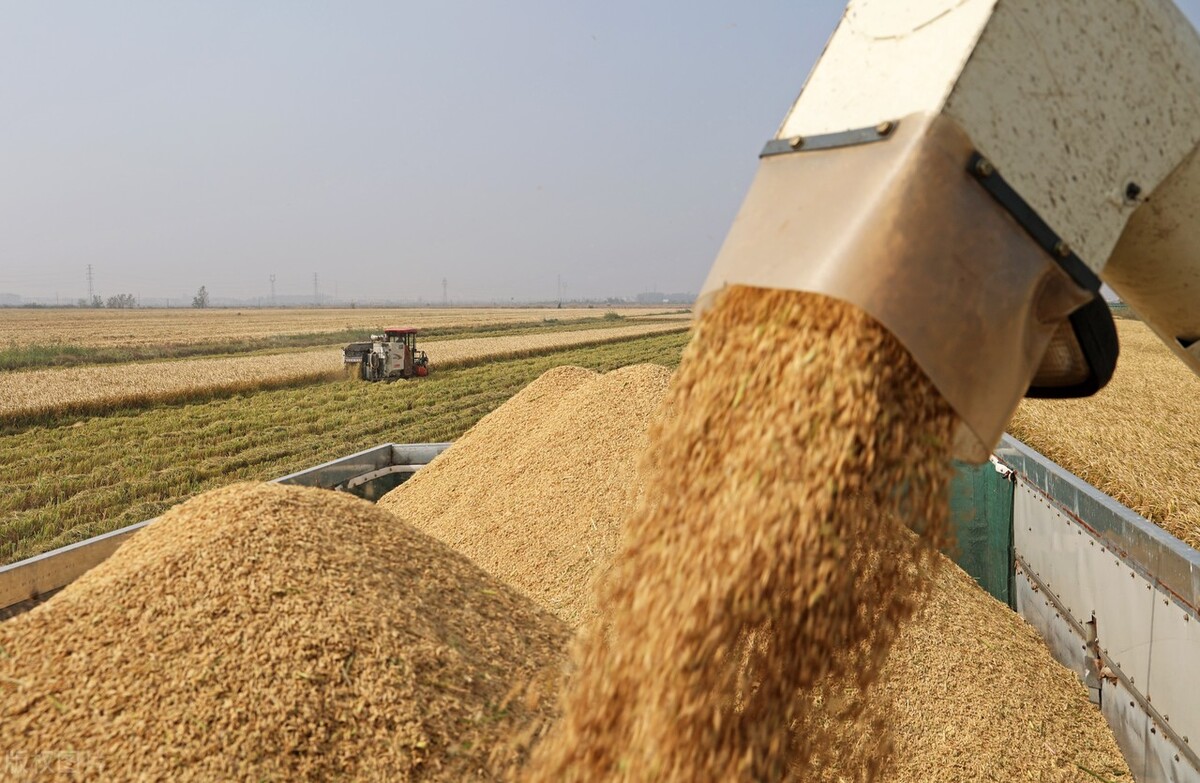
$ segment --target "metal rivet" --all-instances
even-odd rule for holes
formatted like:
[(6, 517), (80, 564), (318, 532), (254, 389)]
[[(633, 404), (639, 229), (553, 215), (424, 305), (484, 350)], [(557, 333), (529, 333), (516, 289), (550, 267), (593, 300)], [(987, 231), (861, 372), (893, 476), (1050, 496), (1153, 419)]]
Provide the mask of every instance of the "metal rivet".
[(883, 121), (876, 126), (875, 129), (878, 135), (883, 136), (887, 136), (894, 130), (895, 124), (891, 121)]
[(1060, 257), (1065, 258), (1071, 255), (1072, 251), (1069, 245), (1065, 241), (1059, 240), (1054, 247), (1054, 252)]
[(993, 165), (987, 158), (980, 157), (975, 164), (975, 171), (979, 176), (986, 177), (990, 176), (996, 171)]
[(800, 136), (796, 136), (789, 140), (789, 146), (793, 149), (798, 149), (802, 148), (805, 142), (804, 137)]

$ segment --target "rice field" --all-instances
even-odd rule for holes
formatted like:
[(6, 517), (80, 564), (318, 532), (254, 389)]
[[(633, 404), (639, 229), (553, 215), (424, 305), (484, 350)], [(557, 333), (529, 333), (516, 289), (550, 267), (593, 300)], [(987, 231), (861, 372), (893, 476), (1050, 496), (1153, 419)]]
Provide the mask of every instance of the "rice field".
[(278, 389), (191, 403), (111, 410), (104, 416), (67, 418), (0, 436), (0, 475), (4, 475), (4, 492), (0, 493), (0, 563), (13, 561), (155, 516), (195, 494), (240, 480), (267, 480), (386, 442), (451, 441), (547, 369), (567, 363), (604, 371), (644, 361), (674, 367), (689, 336), (683, 332), (667, 332), (588, 347), (574, 347), (546, 355), (497, 361), (438, 372), (417, 383), (372, 384), (346, 380), (294, 388)]
[(1009, 427), (1013, 435), (1088, 482), (1122, 502), (1194, 548), (1200, 548), (1200, 414), (1200, 381), (1141, 321), (1117, 320), (1122, 350), (1115, 376), (1106, 388), (1091, 398), (1076, 400), (1024, 400)]
[(323, 332), (340, 333), (349, 330), (368, 332), (396, 324), (423, 329), (538, 321), (552, 319), (602, 318), (608, 311), (627, 316), (661, 313), (669, 308), (652, 308), (488, 308), (290, 309), (147, 309), (143, 310), (0, 308), (0, 346), (71, 344), (92, 347), (119, 347), (208, 343)]
[[(55, 369), (0, 373), (0, 422), (26, 422), (67, 412), (101, 412), (110, 408), (293, 385), (340, 377), (343, 371), (341, 348), (327, 348), (318, 350), (248, 356)], [(673, 322), (640, 324), (608, 328), (480, 338), (467, 338), (419, 343), (419, 347), (428, 353), (433, 371), (480, 360), (536, 353), (573, 346), (623, 340), (655, 333), (686, 330), (686, 326)]]

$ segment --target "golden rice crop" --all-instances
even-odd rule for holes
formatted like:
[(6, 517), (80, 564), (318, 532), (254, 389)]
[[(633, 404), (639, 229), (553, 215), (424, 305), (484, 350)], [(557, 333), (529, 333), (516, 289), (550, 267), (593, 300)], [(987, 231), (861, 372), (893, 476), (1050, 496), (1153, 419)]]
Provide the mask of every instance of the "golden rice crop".
[[(95, 410), (216, 393), (275, 387), (343, 376), (342, 351), (327, 349), (263, 355), (40, 370), (0, 374), (0, 420), (34, 417), (45, 414), (87, 410)], [(655, 323), (610, 328), (438, 341), (419, 344), (429, 355), (434, 371), (483, 359), (508, 358), (571, 346), (600, 343), (683, 329), (678, 323)]]
[[(497, 324), (555, 319), (601, 318), (606, 311), (581, 308), (438, 308), (416, 309), (164, 309), (133, 310), (83, 309), (61, 310), (0, 308), (0, 345), (26, 346), (64, 343), (95, 347), (202, 343), (359, 329), (365, 332), (391, 325), (411, 326), (422, 329)], [(647, 314), (651, 310), (627, 308), (615, 310), (622, 315)]]
[(1079, 400), (1024, 400), (1009, 427), (1012, 434), (1075, 474), (1125, 504), (1193, 547), (1200, 547), (1200, 487), (1195, 476), (1200, 457), (1200, 381), (1141, 321), (1118, 320), (1121, 355), (1116, 373), (1108, 386), (1093, 397)]

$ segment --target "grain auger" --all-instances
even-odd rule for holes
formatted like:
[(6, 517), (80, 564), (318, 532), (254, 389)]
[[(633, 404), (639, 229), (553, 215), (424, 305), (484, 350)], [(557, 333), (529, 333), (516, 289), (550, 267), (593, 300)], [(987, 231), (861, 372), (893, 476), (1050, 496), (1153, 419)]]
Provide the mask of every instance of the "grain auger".
[(1117, 334), (1101, 289), (1102, 280), (1195, 372), (1200, 365), (1200, 39), (1171, 0), (910, 0), (853, 0), (775, 137), (763, 147), (758, 172), (701, 293), (701, 309), (721, 287), (732, 284), (811, 291), (847, 300), (892, 330), (963, 420), (955, 440), (955, 455), (976, 463), (988, 457), (1022, 396), (1069, 397), (1093, 394), (1111, 378), (1118, 354)]

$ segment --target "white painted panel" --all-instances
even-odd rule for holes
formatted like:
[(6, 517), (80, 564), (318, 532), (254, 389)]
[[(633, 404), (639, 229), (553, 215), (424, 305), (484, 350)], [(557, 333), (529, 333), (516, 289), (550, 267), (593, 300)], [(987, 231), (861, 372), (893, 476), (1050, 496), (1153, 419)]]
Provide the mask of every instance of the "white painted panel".
[(1022, 478), (1018, 482), (1014, 496), (1014, 549), (1043, 584), (1052, 591), (1081, 626), (1096, 617), (1101, 649), (1109, 655), (1136, 687), (1148, 683), (1150, 671), (1150, 645), (1154, 596), (1146, 581), (1132, 571), (1100, 542), (1056, 508), (1037, 490)]
[(1005, 0), (997, 6), (945, 106), (945, 113), (957, 120), (1013, 186), (1095, 271), (1102, 269), (1136, 204), (1124, 198), (1125, 185), (1133, 181), (1149, 195), (1200, 141), (1200, 42), (1191, 26), (1170, 0)]
[(1195, 620), (1171, 598), (1159, 590), (1154, 590), (1155, 601), (1151, 658), (1149, 680), (1144, 691), (1155, 708), (1165, 717), (1176, 732), (1194, 742), (1200, 743), (1200, 621)]
[(819, 134), (875, 125), (884, 120), (893, 120), (919, 112), (939, 112), (992, 12), (996, 0), (911, 0), (901, 3), (894, 0), (851, 0), (841, 21), (780, 130), (780, 137)]
[(1137, 783), (1164, 783), (1181, 779), (1164, 775), (1161, 761), (1148, 741), (1150, 724), (1149, 715), (1138, 706), (1135, 694), (1130, 693), (1119, 683), (1105, 682), (1100, 708)]
[[(1073, 671), (1083, 680), (1089, 679), (1089, 659), (1086, 649), (1086, 640), (1077, 633), (1069, 622), (1060, 616), (1056, 608), (1046, 595), (1034, 585), (1018, 566), (1014, 582), (1015, 606), (1017, 612), (1036, 629), (1057, 661)], [(1093, 693), (1093, 701), (1097, 700)]]

